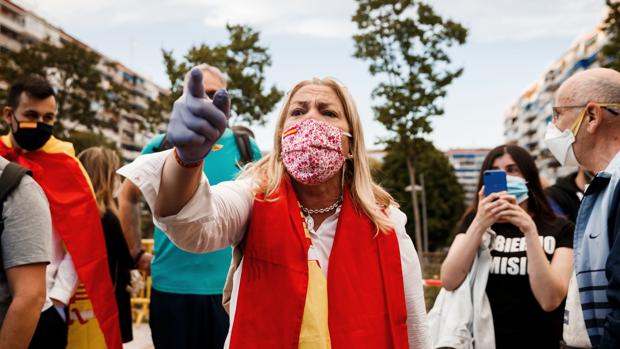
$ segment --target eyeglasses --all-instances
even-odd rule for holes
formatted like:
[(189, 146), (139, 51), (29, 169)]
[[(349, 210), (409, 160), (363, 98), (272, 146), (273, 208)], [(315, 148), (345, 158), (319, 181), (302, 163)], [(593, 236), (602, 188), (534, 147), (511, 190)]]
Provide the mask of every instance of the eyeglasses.
[[(552, 118), (554, 122), (558, 120), (560, 114), (559, 110), (562, 109), (580, 108), (584, 108), (588, 105), (583, 105), (579, 106), (562, 106), (552, 107)], [(609, 108), (609, 106), (603, 105), (601, 103), (600, 107), (605, 110), (616, 116), (620, 115), (620, 113), (614, 110)], [(616, 105), (611, 105), (614, 106), (618, 106)]]

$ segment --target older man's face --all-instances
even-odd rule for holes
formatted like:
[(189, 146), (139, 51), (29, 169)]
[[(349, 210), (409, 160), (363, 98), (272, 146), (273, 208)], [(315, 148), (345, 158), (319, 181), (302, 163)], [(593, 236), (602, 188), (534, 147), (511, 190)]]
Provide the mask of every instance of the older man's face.
[(205, 94), (211, 99), (213, 99), (213, 96), (217, 90), (226, 88), (225, 87), (223, 83), (222, 83), (220, 79), (213, 74), (207, 71), (203, 72), (203, 85), (205, 90)]
[(585, 105), (581, 105), (580, 102), (575, 100), (570, 92), (570, 86), (566, 87), (562, 86), (556, 95), (555, 103), (554, 107), (555, 113), (553, 122), (559, 129), (563, 131), (573, 126), (576, 120), (585, 107)]

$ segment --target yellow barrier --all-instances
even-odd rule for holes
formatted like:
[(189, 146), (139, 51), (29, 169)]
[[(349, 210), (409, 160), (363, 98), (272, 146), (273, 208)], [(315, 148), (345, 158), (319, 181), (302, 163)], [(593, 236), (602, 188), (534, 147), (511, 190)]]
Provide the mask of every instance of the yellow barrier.
[[(150, 275), (143, 271), (139, 271), (142, 275), (145, 286), (136, 297), (131, 297), (132, 317), (137, 327), (140, 326), (143, 321), (149, 319), (149, 310), (152, 280)], [(154, 239), (142, 239), (142, 245), (145, 251), (151, 254), (154, 254)]]

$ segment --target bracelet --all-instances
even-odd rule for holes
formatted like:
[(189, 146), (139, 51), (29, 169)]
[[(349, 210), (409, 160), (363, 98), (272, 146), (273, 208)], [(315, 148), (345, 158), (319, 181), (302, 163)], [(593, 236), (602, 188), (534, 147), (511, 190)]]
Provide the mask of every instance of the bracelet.
[(202, 160), (195, 162), (187, 162), (182, 159), (181, 158), (178, 153), (178, 150), (175, 148), (173, 152), (174, 153), (174, 157), (176, 161), (181, 167), (186, 168), (194, 168), (199, 166), (202, 164), (203, 160)]
[(137, 255), (133, 258), (134, 263), (134, 267), (137, 268), (137, 265), (140, 259), (144, 254), (146, 251), (144, 249), (140, 249), (140, 250)]

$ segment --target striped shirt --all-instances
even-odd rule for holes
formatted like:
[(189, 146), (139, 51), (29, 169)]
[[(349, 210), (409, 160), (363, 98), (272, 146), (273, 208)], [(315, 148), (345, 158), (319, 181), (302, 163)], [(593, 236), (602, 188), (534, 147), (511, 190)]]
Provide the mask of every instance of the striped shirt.
[(618, 153), (603, 172), (598, 173), (586, 192), (580, 208), (575, 228), (574, 243), (575, 272), (579, 289), (579, 296), (586, 328), (593, 347), (597, 347), (605, 333), (605, 325), (609, 314), (614, 310), (608, 299), (608, 291), (609, 281), (607, 275), (607, 263), (611, 245), (608, 223), (610, 213), (614, 200), (614, 193), (620, 179), (620, 153)]

